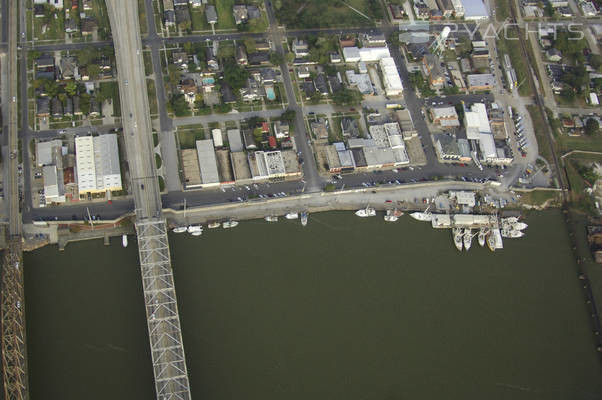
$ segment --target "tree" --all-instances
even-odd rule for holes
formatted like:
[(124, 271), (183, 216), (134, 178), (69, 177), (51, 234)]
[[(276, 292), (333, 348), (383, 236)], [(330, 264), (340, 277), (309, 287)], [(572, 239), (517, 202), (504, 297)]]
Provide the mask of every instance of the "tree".
[(174, 94), (170, 99), (170, 104), (176, 116), (184, 116), (188, 114), (188, 104), (185, 99), (183, 94)]
[(64, 89), (66, 93), (70, 96), (75, 96), (75, 95), (77, 92), (77, 83), (74, 81), (70, 81), (65, 85)]
[(333, 95), (333, 101), (336, 105), (341, 106), (350, 106), (357, 105), (362, 101), (362, 96), (360, 92), (352, 89), (345, 88), (338, 91)]
[(46, 92), (50, 98), (52, 98), (57, 96), (59, 92), (59, 88), (56, 82), (52, 81), (47, 81), (44, 86)]
[(591, 66), (596, 70), (600, 70), (600, 68), (602, 65), (602, 56), (598, 55), (592, 54), (589, 61)]
[(281, 115), (281, 119), (290, 123), (295, 120), (296, 115), (296, 111), (292, 109), (288, 109)]
[(584, 130), (586, 135), (591, 136), (596, 135), (599, 131), (599, 124), (597, 120), (593, 118), (589, 118), (591, 119), (588, 119), (585, 125), (585, 130)]
[(100, 74), (100, 67), (96, 64), (90, 64), (88, 65), (87, 66), (87, 70), (91, 80), (93, 80), (97, 79)]
[(277, 66), (281, 65), (284, 61), (284, 57), (281, 53), (277, 52), (271, 52), (270, 57), (270, 61), (272, 65)]
[(230, 104), (223, 103), (216, 106), (215, 109), (218, 113), (224, 113), (224, 114), (229, 112), (233, 109), (232, 108), (231, 104)]
[(230, 62), (225, 64), (224, 71), (224, 81), (230, 85), (234, 90), (238, 90), (246, 85), (248, 77), (248, 73), (245, 68), (239, 65), (234, 62)]
[(90, 95), (86, 93), (82, 93), (80, 96), (80, 108), (82, 112), (84, 115), (88, 115), (90, 110), (90, 101), (91, 97)]

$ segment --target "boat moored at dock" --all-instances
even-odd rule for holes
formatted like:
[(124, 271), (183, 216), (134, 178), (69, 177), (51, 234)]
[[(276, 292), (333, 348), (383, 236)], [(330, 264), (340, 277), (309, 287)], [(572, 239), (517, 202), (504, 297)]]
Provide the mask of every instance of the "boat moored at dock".
[(376, 216), (376, 210), (373, 208), (368, 206), (364, 209), (357, 210), (355, 213), (356, 216), (361, 217), (372, 217)]
[(290, 212), (285, 215), (285, 218), (290, 220), (297, 219), (299, 217), (297, 212)]
[(217, 228), (220, 227), (221, 224), (218, 222), (212, 222), (208, 224), (208, 228), (211, 229)]
[(266, 216), (265, 219), (268, 222), (278, 222), (278, 217), (276, 216)]
[(453, 228), (452, 230), (452, 234), (455, 246), (460, 251), (464, 250), (463, 249), (463, 230), (460, 228)]
[(238, 226), (239, 222), (235, 220), (229, 220), (224, 222), (223, 221), (222, 227), (226, 229), (228, 228), (232, 228)]
[(396, 222), (399, 218), (399, 217), (403, 215), (403, 212), (396, 209), (392, 210), (390, 209), (388, 210), (387, 211), (385, 217), (384, 215), (384, 220), (387, 222)]
[(191, 225), (187, 227), (187, 232), (193, 234), (191, 233), (198, 232), (202, 232), (203, 229), (201, 225)]
[(464, 228), (463, 241), (464, 247), (467, 251), (470, 249), (472, 242), (472, 230), (467, 228), (465, 230)]
[(301, 222), (302, 226), (306, 226), (308, 221), (308, 213), (304, 211), (304, 212), (301, 213)]
[(127, 234), (123, 234), (122, 237), (122, 245), (123, 247), (127, 247), (128, 245), (128, 241)]
[(173, 229), (172, 232), (177, 233), (183, 233), (187, 231), (187, 227), (185, 226), (181, 226)]
[(487, 229), (483, 227), (483, 228), (480, 229), (478, 235), (478, 242), (481, 247), (484, 247), (486, 242)]

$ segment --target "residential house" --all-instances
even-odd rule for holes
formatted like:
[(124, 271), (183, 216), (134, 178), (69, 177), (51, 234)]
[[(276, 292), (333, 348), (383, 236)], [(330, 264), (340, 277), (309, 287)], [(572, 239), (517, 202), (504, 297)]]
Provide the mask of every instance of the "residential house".
[(429, 78), (429, 84), (433, 87), (442, 87), (445, 82), (445, 78), (443, 72), (441, 71), (439, 58), (432, 54), (428, 54), (423, 57), (423, 64), (428, 74)]
[(360, 131), (356, 120), (352, 118), (344, 117), (340, 121), (342, 135), (349, 138), (358, 138), (360, 135)]
[(246, 48), (243, 44), (237, 44), (236, 49), (236, 55), (237, 63), (241, 65), (247, 65), (248, 63), (248, 58)]
[(454, 12), (454, 7), (451, 0), (437, 0), (438, 5), (440, 10), (441, 10), (443, 17), (448, 18), (452, 17), (452, 16)]
[(99, 117), (101, 114), (101, 106), (94, 96), (90, 100), (90, 110), (89, 115), (92, 117)]
[(331, 93), (335, 93), (342, 89), (341, 79), (340, 78), (340, 74), (337, 73), (338, 76), (329, 76), (328, 78), (328, 82)]
[(73, 79), (77, 72), (77, 60), (73, 57), (62, 57), (59, 64), (60, 72), (62, 79), (68, 80)]
[(302, 86), (305, 97), (306, 100), (310, 100), (316, 91), (315, 87), (314, 82), (311, 78), (308, 78), (303, 81)]
[(63, 109), (63, 113), (65, 117), (69, 117), (73, 116), (73, 100), (69, 97), (67, 97), (65, 101), (65, 104)]
[(233, 5), (233, 14), (235, 22), (237, 25), (248, 22), (248, 15), (247, 6), (245, 5)]
[(386, 39), (384, 34), (382, 33), (369, 33), (362, 36), (362, 43), (363, 47), (381, 47), (386, 46)]
[(341, 48), (350, 47), (355, 47), (356, 43), (356, 38), (352, 35), (343, 35), (339, 40), (339, 44)]
[(555, 48), (552, 48), (546, 51), (546, 56), (549, 61), (555, 62), (559, 62), (562, 58), (562, 54), (560, 51)]
[(182, 51), (174, 51), (172, 54), (172, 60), (174, 65), (185, 71), (189, 70), (188, 69), (188, 55), (186, 52)]
[(300, 58), (305, 57), (309, 55), (309, 48), (308, 43), (302, 40), (295, 38), (293, 41), (292, 45), (292, 49), (294, 53), (296, 58)]
[(36, 100), (36, 115), (39, 117), (48, 117), (50, 114), (50, 100), (46, 97), (41, 97)]
[(248, 64), (251, 65), (257, 66), (258, 65), (269, 65), (270, 63), (270, 57), (269, 53), (265, 52), (256, 52), (248, 55)]
[(219, 64), (216, 55), (215, 55), (213, 50), (211, 47), (207, 47), (205, 51), (207, 65), (210, 70), (214, 71), (218, 71), (219, 69)]
[(65, 20), (64, 24), (65, 32), (68, 33), (74, 33), (79, 31), (79, 27), (75, 20), (71, 18), (69, 18)]
[(297, 68), (297, 74), (298, 78), (302, 79), (309, 78), (310, 76), (310, 72), (308, 67), (306, 66), (301, 66)]
[(191, 22), (191, 18), (190, 11), (187, 4), (184, 6), (180, 6), (176, 5), (175, 10), (175, 18), (176, 22), (180, 27), (184, 24), (189, 25)]
[(247, 7), (248, 19), (250, 20), (257, 19), (261, 18), (261, 14), (260, 9), (256, 6), (252, 5), (248, 5)]
[(343, 61), (340, 54), (337, 52), (332, 52), (334, 53), (330, 53), (330, 62), (333, 63), (340, 63)]
[(251, 75), (247, 80), (247, 85), (239, 90), (243, 101), (250, 102), (260, 100), (262, 97), (262, 93), (260, 85), (258, 81)]
[(254, 132), (250, 129), (244, 129), (242, 132), (244, 144), (246, 150), (253, 150), (257, 149), (257, 147), (253, 133)]
[(97, 21), (93, 18), (88, 17), (81, 20), (81, 33), (83, 36), (87, 36), (92, 34), (98, 29), (98, 25)]
[(318, 119), (310, 122), (310, 127), (316, 139), (321, 140), (328, 139), (329, 134), (328, 133), (328, 122), (326, 119), (320, 118)]
[(237, 99), (233, 92), (231, 87), (228, 84), (224, 83), (223, 85), (222, 83), (220, 90), (222, 97), (222, 102), (226, 104), (228, 104), (235, 103)]
[(89, 11), (93, 10), (93, 7), (92, 0), (82, 0), (82, 7), (84, 11)]
[(290, 136), (290, 128), (288, 123), (280, 121), (276, 121), (273, 125), (274, 133), (276, 138), (279, 139), (283, 139)]
[(51, 113), (52, 117), (57, 118), (62, 118), (63, 116), (63, 107), (61, 101), (57, 98), (59, 97), (55, 97), (51, 99), (50, 103)]
[(256, 51), (261, 52), (270, 51), (271, 49), (271, 47), (269, 43), (266, 39), (257, 39), (259, 40), (255, 40), (255, 47)]
[(77, 116), (81, 116), (83, 114), (81, 109), (80, 106), (80, 98), (79, 96), (75, 96), (72, 98), (73, 102), (73, 115)]
[(218, 18), (215, 6), (211, 5), (207, 5), (205, 9), (206, 19), (208, 23), (213, 25), (213, 24), (217, 23), (218, 19)]
[(324, 74), (322, 73), (321, 73), (316, 76), (315, 83), (316, 88), (318, 92), (324, 96), (327, 96), (329, 93), (327, 80)]

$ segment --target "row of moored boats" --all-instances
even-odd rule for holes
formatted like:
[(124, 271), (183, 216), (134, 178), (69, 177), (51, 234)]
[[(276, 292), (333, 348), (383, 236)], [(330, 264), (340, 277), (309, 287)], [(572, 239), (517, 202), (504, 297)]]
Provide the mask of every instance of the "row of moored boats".
[[(182, 233), (186, 232), (194, 236), (198, 236), (202, 235), (203, 231), (203, 226), (199, 224), (200, 225), (193, 225), (183, 226), (177, 227), (172, 230), (175, 233)], [(211, 229), (216, 228), (222, 227), (226, 229), (231, 228), (238, 226), (239, 222), (235, 220), (229, 220), (221, 223), (219, 222), (213, 222), (208, 224), (207, 227)]]

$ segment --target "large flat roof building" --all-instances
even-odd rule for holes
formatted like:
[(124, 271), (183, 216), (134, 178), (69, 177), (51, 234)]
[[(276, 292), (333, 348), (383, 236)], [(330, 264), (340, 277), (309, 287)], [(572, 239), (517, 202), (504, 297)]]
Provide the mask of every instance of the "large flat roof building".
[(394, 59), (390, 57), (385, 57), (380, 60), (380, 64), (383, 76), (383, 81), (385, 89), (387, 95), (392, 96), (401, 95), (403, 91), (403, 85), (395, 63)]
[(483, 0), (461, 0), (462, 5), (464, 10), (464, 20), (484, 20), (489, 19), (489, 14), (487, 8), (483, 2)]
[(197, 154), (199, 163), (201, 180), (201, 185), (215, 185), (220, 183), (216, 157), (213, 142), (210, 138), (205, 140), (197, 140), (196, 143)]
[(79, 191), (80, 194), (99, 192), (122, 190), (122, 185), (117, 138), (117, 134), (107, 134), (93, 137), (91, 136), (78, 137), (75, 139), (77, 172)]

